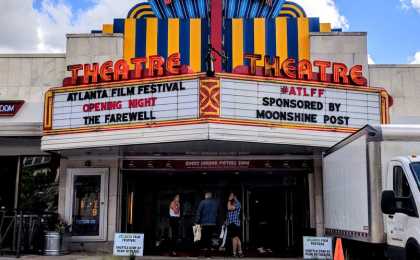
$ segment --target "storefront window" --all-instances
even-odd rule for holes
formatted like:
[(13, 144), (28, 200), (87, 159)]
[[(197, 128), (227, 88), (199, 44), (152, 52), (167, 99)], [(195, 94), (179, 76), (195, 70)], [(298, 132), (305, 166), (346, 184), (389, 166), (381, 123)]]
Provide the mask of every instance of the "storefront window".
[(88, 175), (82, 176), (79, 175), (74, 177), (74, 189), (73, 212), (73, 236), (99, 236), (100, 205), (101, 177), (100, 175), (86, 176)]
[(5, 209), (10, 209), (14, 207), (15, 201), (16, 174), (17, 173), (18, 157), (0, 157), (0, 176), (1, 180), (0, 185), (0, 208)]
[(58, 196), (58, 174), (56, 170), (58, 164), (49, 156), (34, 156), (30, 157), (23, 157), (21, 163), (20, 187), (19, 190), (19, 208), (25, 210), (44, 212), (44, 211), (53, 212), (57, 212)]

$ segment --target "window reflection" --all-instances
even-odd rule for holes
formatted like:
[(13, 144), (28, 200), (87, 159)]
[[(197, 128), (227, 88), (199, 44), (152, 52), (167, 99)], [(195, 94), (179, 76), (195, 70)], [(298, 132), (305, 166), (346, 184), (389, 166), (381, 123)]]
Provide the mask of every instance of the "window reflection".
[(56, 212), (58, 203), (58, 182), (59, 178), (57, 169), (59, 162), (57, 158), (53, 158), (49, 156), (30, 156), (22, 158), (21, 165), (22, 165), (21, 170), (19, 194), (19, 208), (26, 210)]
[(73, 214), (73, 236), (99, 236), (99, 221), (100, 213), (99, 209), (100, 197), (101, 180), (101, 176), (75, 176), (74, 181), (74, 191)]

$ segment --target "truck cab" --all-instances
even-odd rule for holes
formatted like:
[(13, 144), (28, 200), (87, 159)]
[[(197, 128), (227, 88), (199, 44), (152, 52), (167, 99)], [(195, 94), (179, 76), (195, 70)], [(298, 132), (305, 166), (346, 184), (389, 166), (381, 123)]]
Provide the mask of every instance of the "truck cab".
[(384, 227), (386, 234), (386, 242), (388, 246), (387, 254), (390, 259), (420, 259), (420, 220), (419, 216), (420, 202), (420, 156), (412, 156), (402, 156), (394, 158), (388, 163), (386, 174), (383, 179), (384, 181), (381, 204), (384, 220)]

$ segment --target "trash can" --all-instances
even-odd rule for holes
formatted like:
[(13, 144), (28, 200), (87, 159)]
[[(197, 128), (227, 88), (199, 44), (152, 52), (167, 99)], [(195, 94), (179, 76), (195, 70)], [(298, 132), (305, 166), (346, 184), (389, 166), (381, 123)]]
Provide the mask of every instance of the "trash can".
[(45, 238), (44, 244), (45, 242), (44, 249), (44, 255), (51, 256), (56, 256), (63, 255), (68, 253), (68, 249), (70, 236), (69, 235), (65, 233), (55, 232), (50, 232), (50, 231), (45, 233), (44, 240)]

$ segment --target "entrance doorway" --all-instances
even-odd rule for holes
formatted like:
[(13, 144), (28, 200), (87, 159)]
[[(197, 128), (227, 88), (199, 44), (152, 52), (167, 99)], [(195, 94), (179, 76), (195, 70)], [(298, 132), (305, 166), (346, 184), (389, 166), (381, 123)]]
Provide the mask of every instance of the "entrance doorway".
[(301, 252), (301, 244), (302, 238), (308, 226), (307, 219), (307, 215), (308, 211), (305, 205), (305, 197), (304, 187), (295, 183), (299, 178), (289, 177), (284, 177), (293, 180), (293, 185), (289, 186), (263, 186), (249, 187), (247, 190), (247, 201), (248, 205), (247, 214), (247, 223), (246, 227), (248, 230), (249, 236), (247, 240), (249, 248), (259, 255), (294, 256)]
[[(193, 234), (192, 229), (195, 219), (196, 211), (200, 202), (204, 197), (204, 192), (212, 192), (214, 200), (217, 200), (219, 206), (218, 219), (218, 231), (226, 218), (226, 212), (227, 198), (229, 190), (241, 191), (240, 184), (237, 182), (238, 176), (234, 175), (230, 175), (222, 178), (226, 173), (211, 173), (207, 174), (186, 172), (174, 173), (124, 173), (123, 176), (125, 195), (123, 203), (125, 211), (122, 215), (123, 232), (145, 233), (145, 254), (153, 255), (165, 253), (169, 250), (171, 233), (169, 222), (169, 207), (171, 200), (179, 193), (181, 201), (181, 218), (178, 232), (179, 236), (176, 247), (188, 255), (195, 249), (193, 241)], [(213, 234), (216, 239), (218, 234)]]
[(242, 240), (248, 256), (298, 256), (301, 251), (303, 234), (309, 229), (309, 211), (308, 192), (306, 172), (281, 173), (269, 172), (175, 172), (166, 173), (154, 171), (150, 172), (123, 171), (123, 193), (122, 232), (145, 233), (145, 254), (154, 255), (160, 255), (169, 253), (171, 232), (169, 222), (169, 204), (175, 195), (179, 194), (181, 198), (181, 217), (179, 231), (179, 239), (177, 243), (178, 255), (190, 255), (194, 251), (193, 234), (192, 229), (197, 208), (206, 191), (212, 192), (219, 205), (217, 233), (213, 234), (215, 247), (214, 254), (224, 255), (223, 251), (218, 250), (218, 238), (222, 225), (226, 219), (226, 208), (228, 195), (231, 191), (236, 193), (242, 205)]
[(72, 225), (72, 240), (75, 241), (106, 241), (107, 220), (108, 190), (108, 180), (109, 170), (106, 168), (73, 168), (67, 170), (67, 195), (66, 197), (67, 201), (66, 205), (72, 205), (66, 208), (66, 218), (68, 223)]

